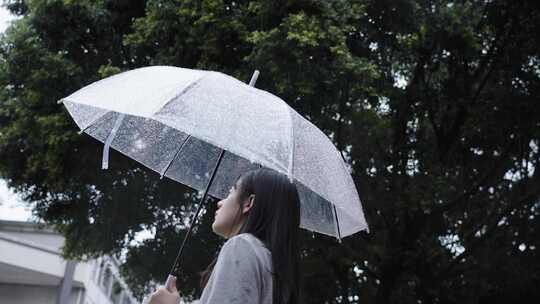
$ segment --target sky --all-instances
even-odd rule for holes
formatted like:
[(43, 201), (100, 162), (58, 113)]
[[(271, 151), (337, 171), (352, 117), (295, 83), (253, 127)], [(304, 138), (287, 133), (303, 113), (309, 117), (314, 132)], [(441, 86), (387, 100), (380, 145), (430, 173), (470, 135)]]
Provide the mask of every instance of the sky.
[(16, 220), (25, 221), (30, 220), (31, 214), (30, 208), (26, 206), (20, 198), (12, 191), (7, 187), (5, 180), (0, 180), (0, 220)]
[(2, 6), (0, 6), (0, 32), (4, 32), (5, 30), (9, 25), (9, 21), (11, 21), (14, 17), (15, 16), (11, 15), (9, 11)]
[[(31, 216), (30, 208), (24, 206), (22, 201), (13, 191), (8, 188), (5, 180), (0, 179), (0, 220), (20, 220), (22, 221), (29, 220)], [(0, 6), (0, 33), (3, 33), (9, 25), (9, 22), (14, 19), (14, 16), (9, 13), (4, 7)]]

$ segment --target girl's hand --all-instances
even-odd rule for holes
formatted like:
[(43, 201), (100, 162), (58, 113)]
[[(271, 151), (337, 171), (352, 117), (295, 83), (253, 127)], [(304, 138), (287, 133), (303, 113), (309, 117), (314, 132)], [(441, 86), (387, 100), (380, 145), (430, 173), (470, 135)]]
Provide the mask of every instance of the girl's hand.
[(179, 292), (176, 288), (176, 277), (172, 277), (172, 279), (167, 281), (167, 286), (158, 288), (151, 296), (149, 300), (148, 304), (179, 304), (180, 300)]

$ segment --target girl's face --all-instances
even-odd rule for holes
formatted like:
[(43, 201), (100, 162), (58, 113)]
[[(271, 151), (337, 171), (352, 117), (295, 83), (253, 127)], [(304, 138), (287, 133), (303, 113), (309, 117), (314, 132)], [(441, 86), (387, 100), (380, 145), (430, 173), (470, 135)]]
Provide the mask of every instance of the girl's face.
[(238, 185), (238, 181), (230, 190), (227, 197), (217, 203), (218, 208), (215, 214), (215, 218), (212, 227), (213, 231), (217, 234), (225, 238), (233, 237), (239, 230), (245, 219), (245, 215), (250, 208), (246, 209), (247, 207), (241, 208)]

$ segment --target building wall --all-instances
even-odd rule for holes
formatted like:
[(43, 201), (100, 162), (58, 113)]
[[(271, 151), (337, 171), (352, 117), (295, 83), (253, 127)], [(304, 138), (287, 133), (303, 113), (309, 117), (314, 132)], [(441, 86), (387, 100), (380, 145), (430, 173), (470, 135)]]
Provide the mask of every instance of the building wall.
[(56, 286), (37, 286), (33, 285), (11, 284), (2, 283), (0, 286), (0, 303), (11, 304), (56, 304), (58, 289)]
[[(123, 281), (118, 271), (119, 263), (114, 257), (104, 256), (98, 259), (82, 262), (67, 261), (62, 258), (60, 250), (64, 240), (62, 236), (47, 228), (43, 229), (32, 223), (5, 221), (0, 221), (0, 304), (39, 303), (48, 303), (57, 304), (59, 295), (64, 281), (71, 282), (71, 292), (64, 296), (68, 303), (81, 304), (131, 304), (136, 303), (129, 289)], [(72, 272), (66, 272), (70, 263)], [(65, 280), (65, 274), (72, 278)], [(69, 282), (65, 286), (69, 287)]]
[(56, 251), (60, 251), (64, 241), (63, 237), (59, 235), (45, 232), (37, 231), (32, 232), (26, 231), (2, 231), (3, 234), (19, 239), (22, 241), (28, 241), (50, 249)]
[(88, 269), (89, 277), (85, 285), (87, 293), (86, 294), (86, 299), (89, 304), (105, 303), (122, 304), (132, 304), (137, 303), (131, 294), (129, 290), (123, 281), (118, 271), (118, 267), (117, 263), (114, 259), (106, 258), (100, 258), (96, 260), (93, 260), (91, 266), (89, 263), (87, 269)]

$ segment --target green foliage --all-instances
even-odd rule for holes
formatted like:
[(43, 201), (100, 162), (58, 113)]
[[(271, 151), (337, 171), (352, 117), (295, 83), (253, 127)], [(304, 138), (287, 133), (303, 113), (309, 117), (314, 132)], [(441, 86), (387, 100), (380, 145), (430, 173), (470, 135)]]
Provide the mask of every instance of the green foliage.
[[(111, 170), (100, 171), (101, 144), (78, 133), (68, 114), (55, 101), (98, 79), (141, 66), (162, 64), (221, 71), (247, 81), (254, 69), (262, 70), (257, 86), (281, 97), (330, 136), (351, 167), (371, 230), (349, 237), (340, 244), (324, 236), (302, 233), (305, 303), (495, 303), (539, 298), (539, 285), (540, 111), (538, 100), (540, 85), (539, 35), (540, 9), (534, 1), (281, 1), (157, 1), (6, 1), (6, 6), (19, 17), (0, 39), (0, 176), (25, 197), (39, 218), (58, 227), (67, 238), (64, 255), (77, 259), (107, 253), (126, 253), (125, 275), (140, 296), (151, 281), (163, 282), (186, 228), (183, 224), (197, 201), (196, 195), (184, 186), (169, 181), (118, 154), (111, 154)], [(191, 298), (199, 293), (197, 272), (203, 270), (218, 249), (219, 240), (211, 231), (211, 216), (205, 216), (189, 246), (179, 284), (182, 294)], [(155, 237), (139, 242), (134, 236), (147, 229)]]

